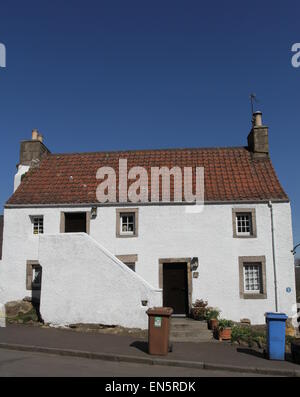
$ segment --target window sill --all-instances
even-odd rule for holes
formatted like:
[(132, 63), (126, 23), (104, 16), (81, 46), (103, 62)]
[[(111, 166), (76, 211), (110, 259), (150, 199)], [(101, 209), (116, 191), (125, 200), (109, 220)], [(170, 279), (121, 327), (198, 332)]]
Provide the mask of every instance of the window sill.
[(127, 238), (138, 237), (138, 235), (134, 234), (117, 234), (116, 237), (119, 238)]
[(233, 235), (233, 238), (244, 239), (258, 238), (257, 237), (257, 235)]
[(241, 294), (240, 298), (243, 299), (267, 299), (267, 294), (262, 293), (264, 294), (259, 293), (255, 294), (247, 293), (243, 293), (245, 294)]

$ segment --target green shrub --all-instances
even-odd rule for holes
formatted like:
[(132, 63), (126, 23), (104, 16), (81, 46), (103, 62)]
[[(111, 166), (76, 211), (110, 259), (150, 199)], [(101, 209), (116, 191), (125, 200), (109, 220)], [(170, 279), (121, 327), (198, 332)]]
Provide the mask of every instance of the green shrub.
[(224, 330), (226, 328), (232, 328), (233, 326), (233, 322), (230, 320), (225, 319), (221, 319), (219, 320), (219, 324), (218, 326), (220, 330)]
[(209, 310), (207, 310), (206, 316), (207, 320), (218, 319), (220, 314), (220, 310), (216, 308), (209, 308)]
[(244, 326), (236, 325), (232, 327), (231, 341), (234, 342), (239, 342), (237, 343), (243, 342), (247, 343), (249, 347), (253, 347), (255, 344), (259, 347), (262, 348), (262, 347), (266, 342), (266, 333), (263, 331), (258, 331), (254, 330), (249, 326)]

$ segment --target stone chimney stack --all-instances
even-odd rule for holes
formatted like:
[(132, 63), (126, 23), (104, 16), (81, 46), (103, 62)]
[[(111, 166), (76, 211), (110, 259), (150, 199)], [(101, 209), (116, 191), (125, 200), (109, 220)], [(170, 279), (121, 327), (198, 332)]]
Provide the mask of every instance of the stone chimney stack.
[(22, 141), (21, 143), (20, 154), (20, 158), (19, 165), (25, 165), (30, 166), (34, 160), (41, 160), (42, 157), (50, 153), (49, 149), (44, 145), (43, 141), (43, 137), (36, 128), (32, 132), (32, 139), (30, 140)]
[(37, 164), (42, 158), (50, 153), (49, 149), (44, 145), (43, 140), (43, 136), (39, 133), (37, 129), (32, 130), (32, 140), (21, 141), (20, 154), (20, 158), (19, 163), (17, 166), (17, 172), (14, 178), (14, 192), (18, 188), (21, 183), (23, 177), (29, 170), (33, 166)]
[(248, 150), (252, 153), (254, 158), (261, 158), (268, 157), (269, 155), (268, 131), (268, 127), (263, 125), (262, 120), (262, 114), (259, 110), (253, 114), (252, 123), (252, 129), (248, 136)]

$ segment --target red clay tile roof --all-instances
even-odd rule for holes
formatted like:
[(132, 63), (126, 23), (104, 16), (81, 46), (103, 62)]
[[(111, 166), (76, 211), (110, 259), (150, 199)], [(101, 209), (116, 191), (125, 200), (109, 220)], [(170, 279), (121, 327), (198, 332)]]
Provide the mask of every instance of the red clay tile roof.
[[(204, 167), (205, 177), (205, 202), (280, 200), (287, 201), (288, 197), (281, 186), (269, 158), (259, 159), (253, 159), (247, 148), (243, 147), (234, 148), (204, 148), (153, 150), (144, 150), (111, 152), (61, 154), (50, 154), (41, 161), (39, 167), (31, 169), (26, 175), (18, 189), (8, 201), (6, 205), (71, 204), (88, 204), (97, 203), (96, 196), (96, 189), (101, 181), (96, 179), (96, 171), (103, 166), (113, 167), (117, 172), (119, 159), (128, 159), (128, 170), (134, 166), (146, 167), (150, 181), (150, 167), (159, 167), (166, 166), (170, 168), (174, 166), (185, 167)], [(117, 177), (117, 187), (118, 185), (118, 172)]]

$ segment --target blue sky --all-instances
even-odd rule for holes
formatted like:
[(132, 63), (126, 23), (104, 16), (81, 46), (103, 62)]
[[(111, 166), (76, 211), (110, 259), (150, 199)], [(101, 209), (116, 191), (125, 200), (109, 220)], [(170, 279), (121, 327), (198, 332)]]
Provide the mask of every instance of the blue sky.
[(269, 127), (271, 157), (279, 177), (292, 202), (294, 235), (295, 243), (300, 241), (300, 202), (299, 165), (300, 138), (299, 129), (300, 90), (300, 70), (291, 66), (291, 46), (300, 40), (299, 21), (300, 5), (298, 1), (256, 1), (246, 2), (231, 0), (221, 1), (179, 0), (73, 0), (31, 1), (2, 0), (0, 12), (0, 42), (7, 46), (7, 68), (0, 68), (0, 126), (1, 136), (0, 175), (1, 181), (0, 202), (1, 208), (12, 192), (14, 175), (18, 158), (20, 140), (30, 138), (32, 129), (37, 128), (44, 134), (46, 145), (54, 152), (94, 151), (139, 148), (237, 146), (244, 145), (251, 126), (249, 94), (254, 91), (259, 99), (264, 121)]

